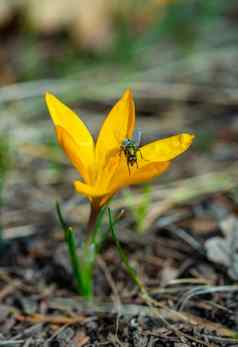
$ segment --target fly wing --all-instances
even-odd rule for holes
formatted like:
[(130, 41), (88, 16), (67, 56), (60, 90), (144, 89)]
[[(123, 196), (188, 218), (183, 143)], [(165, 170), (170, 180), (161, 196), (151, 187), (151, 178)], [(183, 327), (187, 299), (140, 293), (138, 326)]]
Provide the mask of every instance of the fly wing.
[(135, 143), (137, 147), (139, 147), (141, 142), (142, 132), (143, 131), (137, 130), (136, 131), (133, 136), (133, 140)]

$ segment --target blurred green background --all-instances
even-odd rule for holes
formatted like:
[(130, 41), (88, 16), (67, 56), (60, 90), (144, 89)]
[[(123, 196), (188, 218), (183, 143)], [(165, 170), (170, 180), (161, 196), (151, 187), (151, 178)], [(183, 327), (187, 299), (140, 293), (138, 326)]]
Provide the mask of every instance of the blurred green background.
[(196, 138), (191, 150), (181, 157), (167, 174), (159, 178), (159, 192), (164, 182), (195, 176), (226, 169), (237, 160), (237, 145), (238, 123), (237, 119), (238, 105), (237, 83), (238, 77), (238, 1), (212, 0), (93, 0), (54, 0), (0, 0), (0, 134), (1, 142), (8, 142), (9, 149), (4, 154), (11, 153), (11, 160), (5, 157), (4, 162), (12, 162), (8, 173), (4, 172), (4, 204), (2, 208), (3, 224), (8, 227), (25, 224), (26, 216), (30, 224), (42, 219), (39, 212), (52, 216), (53, 203), (58, 198), (66, 201), (66, 211), (72, 220), (78, 223), (79, 215), (75, 208), (81, 197), (74, 192), (72, 182), (78, 175), (58, 147), (43, 97), (46, 91), (52, 92), (76, 110), (95, 135), (104, 116), (126, 88), (130, 87), (135, 95), (137, 114), (137, 127), (143, 131), (143, 142), (181, 132), (195, 132)]
[(238, 13), (238, 6), (236, 1), (215, 0), (150, 0), (146, 1), (138, 0), (99, 0), (91, 1), (63, 0), (59, 1), (45, 0), (1, 0), (0, 5), (0, 84), (4, 85), (9, 83), (37, 79), (62, 78), (84, 78), (80, 74), (91, 69), (95, 75), (95, 67), (100, 68), (98, 74), (110, 79), (126, 77), (128, 73), (151, 67), (160, 66), (173, 57), (173, 61), (202, 49), (210, 48), (228, 37), (234, 40), (238, 29), (237, 19)]

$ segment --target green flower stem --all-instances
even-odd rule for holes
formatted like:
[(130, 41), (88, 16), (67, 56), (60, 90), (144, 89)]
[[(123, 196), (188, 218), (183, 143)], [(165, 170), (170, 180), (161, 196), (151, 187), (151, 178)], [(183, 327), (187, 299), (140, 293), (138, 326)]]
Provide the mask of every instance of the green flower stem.
[(97, 219), (100, 213), (101, 208), (97, 205), (90, 204), (90, 213), (88, 221), (86, 228), (86, 234), (89, 240), (90, 238), (90, 236), (94, 233), (95, 229), (96, 227), (97, 229), (96, 223), (97, 225)]
[[(75, 234), (71, 227), (69, 227), (65, 233), (65, 240), (68, 246), (68, 251), (70, 258), (70, 260), (76, 284), (78, 290), (81, 295), (86, 298), (91, 298), (93, 294), (92, 274), (92, 270), (90, 264), (86, 264), (81, 258), (81, 262), (77, 252), (77, 245), (76, 241)], [(85, 251), (85, 260), (87, 255), (88, 251)]]
[(73, 229), (66, 224), (63, 218), (59, 204), (57, 202), (56, 206), (57, 212), (59, 219), (61, 225), (64, 231), (65, 240), (68, 247), (68, 251), (73, 272), (77, 290), (84, 297), (88, 299), (92, 297), (93, 293), (92, 272), (92, 268), (93, 268), (92, 264), (87, 262), (87, 257), (89, 249), (84, 248), (83, 253), (84, 257), (81, 260), (77, 253), (77, 244), (75, 236)]
[[(77, 251), (77, 242), (74, 230), (66, 224), (61, 212), (60, 205), (56, 202), (56, 207), (59, 220), (63, 230), (64, 230), (65, 242), (66, 242), (71, 265), (77, 290), (85, 298), (90, 299), (93, 295), (93, 272), (96, 260), (96, 256), (100, 253), (102, 246), (110, 231), (111, 226), (104, 228), (102, 226), (104, 215), (107, 210), (106, 206), (96, 209), (94, 205), (91, 208), (91, 213), (89, 218), (89, 222), (87, 226), (87, 236), (80, 248), (79, 253)], [(112, 222), (113, 226), (119, 221), (119, 217)]]

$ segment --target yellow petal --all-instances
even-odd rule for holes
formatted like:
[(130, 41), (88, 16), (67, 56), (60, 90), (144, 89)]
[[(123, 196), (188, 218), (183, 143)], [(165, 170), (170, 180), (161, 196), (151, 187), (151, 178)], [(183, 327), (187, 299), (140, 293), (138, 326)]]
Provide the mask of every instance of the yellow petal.
[(80, 181), (75, 181), (74, 184), (76, 190), (80, 193), (88, 197), (92, 204), (99, 207), (103, 206), (112, 195), (118, 191), (117, 186), (112, 186), (111, 182), (112, 176), (114, 176), (121, 161), (119, 156), (117, 155), (110, 158), (107, 162), (104, 168), (98, 172), (97, 178), (96, 182), (92, 185), (85, 184)]
[(170, 163), (169, 161), (165, 162), (153, 162), (146, 165), (147, 166), (137, 168), (137, 166), (130, 167), (130, 173), (126, 161), (122, 161), (110, 183), (111, 191), (117, 191), (123, 187), (130, 185), (137, 184), (147, 181), (153, 178), (153, 177), (161, 175), (164, 171), (168, 169)]
[(112, 196), (113, 192), (103, 191), (100, 187), (92, 186), (85, 184), (78, 180), (74, 182), (74, 186), (77, 192), (81, 193), (82, 194), (88, 198), (92, 203), (93, 204), (100, 207), (104, 205), (108, 199)]
[(155, 141), (144, 146), (140, 148), (140, 153), (137, 154), (139, 159), (141, 154), (144, 160), (140, 161), (139, 166), (146, 166), (148, 162), (160, 162), (167, 161), (173, 159), (177, 156), (186, 151), (191, 144), (194, 137), (194, 135), (185, 133), (183, 134), (176, 135), (164, 139)]
[(148, 165), (147, 166), (147, 167), (140, 168), (136, 170), (133, 176), (131, 175), (127, 176), (127, 177), (124, 182), (128, 185), (138, 184), (149, 180), (153, 178), (154, 177), (159, 176), (165, 171), (169, 168), (170, 164), (169, 160), (168, 162), (164, 162), (152, 163)]
[(118, 171), (118, 169), (120, 165), (121, 159), (119, 154), (118, 153), (115, 155), (113, 155), (108, 158), (106, 162), (104, 167), (98, 172), (97, 179), (95, 183), (95, 185), (100, 191), (104, 191), (108, 192), (112, 190), (111, 183), (112, 177), (116, 175)]
[(120, 150), (120, 146), (122, 142), (125, 138), (131, 138), (134, 129), (135, 123), (135, 107), (133, 99), (132, 92), (128, 89), (123, 95), (121, 99), (117, 102), (105, 120), (101, 128), (96, 145), (96, 157), (97, 163), (100, 167), (104, 167), (105, 161), (110, 155), (111, 151)]
[[(77, 157), (77, 163), (80, 155), (80, 172), (82, 175), (82, 166), (84, 167), (83, 171), (89, 170), (88, 179), (91, 178), (92, 172), (94, 168), (95, 157), (94, 144), (93, 138), (87, 128), (77, 115), (53, 95), (49, 93), (46, 93), (46, 102), (51, 116), (55, 126), (65, 130), (66, 136), (71, 138), (69, 147), (71, 148), (68, 151), (66, 147), (69, 140), (65, 140), (64, 149), (68, 156), (69, 151), (71, 156), (70, 158), (76, 167), (75, 162), (75, 158)], [(72, 146), (76, 152), (73, 156), (72, 150)], [(71, 145), (73, 140), (74, 146)], [(57, 134), (57, 135), (59, 139), (59, 135)]]
[(82, 161), (82, 157), (80, 149), (73, 139), (65, 129), (59, 126), (56, 126), (56, 131), (57, 139), (59, 143), (63, 149), (65, 153), (75, 167), (80, 173), (80, 174), (87, 183), (91, 183), (91, 177), (92, 175), (91, 168), (88, 168)]
[(142, 147), (137, 153), (137, 162), (132, 166), (128, 166), (126, 159), (126, 156), (122, 153), (119, 163), (114, 173), (110, 178), (110, 180), (107, 184), (113, 191), (118, 190), (125, 186), (135, 184), (141, 183), (161, 174), (169, 167), (170, 161), (180, 154), (184, 152), (190, 145), (194, 136), (189, 134), (182, 134), (174, 136), (165, 139), (156, 141)]
[(161, 163), (152, 163), (147, 166), (147, 168), (141, 168), (136, 170), (133, 175), (129, 175), (127, 166), (123, 164), (117, 171), (117, 175), (114, 176), (114, 179), (111, 180), (110, 185), (107, 186), (107, 189), (103, 189), (100, 185), (91, 186), (83, 183), (80, 181), (74, 181), (75, 190), (84, 195), (95, 205), (100, 207), (104, 205), (114, 194), (122, 188), (126, 186), (141, 183), (147, 181), (155, 176), (161, 175), (169, 166), (171, 162), (163, 162)]

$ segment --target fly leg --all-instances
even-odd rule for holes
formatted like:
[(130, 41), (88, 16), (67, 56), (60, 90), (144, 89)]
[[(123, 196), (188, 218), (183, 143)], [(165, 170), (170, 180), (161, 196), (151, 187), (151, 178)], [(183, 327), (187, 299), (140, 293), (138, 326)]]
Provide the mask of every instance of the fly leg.
[(138, 149), (138, 151), (140, 154), (141, 159), (145, 161), (149, 161), (149, 160), (144, 158), (140, 149)]
[(130, 170), (130, 162), (127, 158), (127, 164), (129, 175), (129, 177), (131, 173)]
[(142, 153), (140, 149), (138, 149), (138, 151), (140, 154), (141, 159), (143, 160), (144, 159)]

